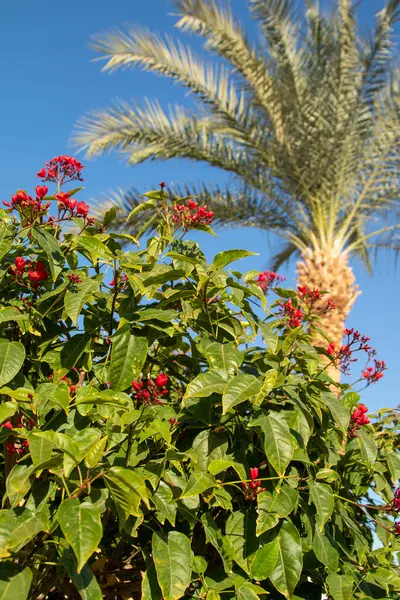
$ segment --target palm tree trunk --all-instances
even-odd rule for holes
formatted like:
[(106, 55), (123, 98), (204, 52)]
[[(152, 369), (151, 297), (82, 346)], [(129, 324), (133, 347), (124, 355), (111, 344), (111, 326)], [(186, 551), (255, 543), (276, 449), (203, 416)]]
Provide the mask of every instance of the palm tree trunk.
[[(348, 260), (346, 255), (336, 253), (331, 250), (311, 249), (302, 255), (303, 261), (297, 263), (297, 276), (298, 285), (305, 285), (311, 289), (317, 288), (321, 291), (329, 292), (316, 302), (315, 307), (319, 312), (321, 321), (318, 326), (327, 336), (331, 342), (335, 343), (335, 347), (339, 349), (342, 343), (343, 333), (348, 315), (356, 299), (361, 293), (355, 283), (355, 277), (352, 269), (348, 264)], [(336, 381), (340, 381), (340, 371), (331, 365), (328, 369), (328, 374)], [(327, 343), (323, 337), (316, 333), (313, 337), (314, 344), (326, 347)], [(328, 300), (334, 303), (336, 309), (324, 311)]]

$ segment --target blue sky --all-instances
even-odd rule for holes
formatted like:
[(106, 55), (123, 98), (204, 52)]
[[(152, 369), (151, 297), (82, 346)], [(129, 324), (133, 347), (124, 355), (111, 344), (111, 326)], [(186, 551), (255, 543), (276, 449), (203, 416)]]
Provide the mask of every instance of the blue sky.
[[(183, 104), (190, 102), (184, 91), (170, 81), (138, 70), (121, 71), (110, 75), (101, 72), (101, 63), (92, 61), (95, 55), (89, 47), (90, 35), (127, 23), (136, 23), (163, 32), (174, 33), (173, 6), (166, 0), (91, 0), (60, 2), (21, 0), (17, 2), (5, 2), (1, 8), (0, 49), (2, 60), (0, 114), (2, 159), (1, 164), (1, 199), (8, 199), (17, 187), (32, 190), (38, 182), (34, 174), (54, 155), (75, 153), (69, 142), (75, 122), (90, 109), (107, 106), (114, 97), (139, 100), (158, 97), (164, 107), (176, 101)], [(358, 283), (363, 292), (349, 318), (348, 325), (370, 336), (380, 358), (387, 359), (389, 370), (382, 381), (363, 392), (363, 399), (372, 410), (399, 404), (398, 377), (400, 370), (398, 296), (400, 291), (398, 270), (393, 259), (383, 254), (376, 262), (373, 278), (355, 261), (353, 265)], [(80, 198), (87, 201), (117, 187), (127, 188), (131, 185), (143, 191), (153, 188), (160, 181), (183, 183), (190, 181), (224, 182), (226, 174), (204, 165), (187, 161), (150, 162), (133, 168), (125, 165), (117, 155), (111, 154), (92, 161), (84, 161), (85, 188)], [(241, 270), (268, 268), (269, 258), (276, 249), (276, 239), (267, 237), (266, 233), (247, 229), (218, 231), (218, 239), (204, 238), (204, 247), (208, 257), (224, 249), (239, 247), (258, 252), (259, 256), (237, 263)], [(384, 7), (378, 0), (364, 1), (358, 10), (359, 25), (364, 29), (373, 23), (373, 15)], [(243, 0), (232, 0), (231, 4), (237, 15), (254, 35)], [(280, 272), (288, 278), (288, 285), (294, 285), (294, 262)], [(198, 40), (192, 40), (196, 48), (201, 49)]]

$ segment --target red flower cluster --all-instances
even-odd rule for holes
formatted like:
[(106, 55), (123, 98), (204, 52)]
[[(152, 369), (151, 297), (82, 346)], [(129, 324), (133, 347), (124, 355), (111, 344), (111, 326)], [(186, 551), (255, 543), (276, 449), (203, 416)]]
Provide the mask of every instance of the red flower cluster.
[(68, 156), (61, 156), (51, 159), (50, 161), (45, 163), (46, 167), (41, 169), (36, 175), (44, 181), (54, 182), (61, 185), (67, 181), (78, 180), (82, 181), (81, 172), (84, 167), (79, 161), (72, 157)]
[(381, 361), (374, 359), (374, 367), (368, 367), (362, 371), (362, 378), (366, 380), (368, 384), (375, 383), (383, 377), (383, 371), (387, 368), (384, 360)]
[(251, 481), (248, 483), (244, 481), (242, 482), (242, 486), (245, 490), (245, 499), (251, 499), (255, 500), (258, 494), (266, 490), (265, 488), (261, 488), (261, 481), (257, 479), (259, 475), (259, 467), (252, 467), (249, 471)]
[(197, 203), (192, 200), (188, 200), (187, 206), (183, 204), (175, 204), (173, 207), (174, 213), (172, 217), (172, 221), (184, 229), (194, 228), (198, 226), (211, 225), (213, 220), (214, 212), (207, 210), (207, 205), (200, 207)]
[(27, 210), (31, 213), (31, 216), (35, 216), (39, 213), (48, 209), (50, 205), (50, 201), (43, 205), (42, 204), (42, 199), (47, 194), (48, 188), (45, 186), (36, 186), (36, 200), (30, 196), (23, 190), (17, 190), (16, 194), (12, 195), (11, 202), (3, 201), (4, 205), (12, 210), (18, 210), (26, 214)]
[(44, 263), (38, 260), (35, 265), (32, 266), (30, 261), (26, 260), (22, 257), (17, 257), (14, 262), (14, 266), (10, 266), (10, 272), (16, 281), (17, 280), (22, 277), (25, 273), (26, 268), (32, 267), (27, 273), (29, 279), (32, 283), (34, 287), (38, 287), (39, 283), (48, 279), (49, 276), (46, 270), (46, 267)]
[(283, 317), (284, 317), (288, 320), (288, 324), (290, 328), (295, 328), (300, 326), (304, 315), (302, 310), (293, 305), (292, 299), (290, 298), (285, 302), (279, 302), (281, 312)]
[[(8, 455), (18, 454), (22, 454), (28, 449), (29, 445), (27, 440), (18, 440), (14, 442), (10, 441), (6, 441), (6, 447)], [(0, 425), (3, 427), (10, 430), (14, 428), (13, 424), (9, 420)], [(16, 425), (16, 428), (22, 428), (23, 426), (22, 420), (23, 419), (19, 418)], [(33, 421), (30, 421), (29, 424), (31, 426), (33, 425)]]
[(393, 533), (395, 533), (395, 535), (400, 535), (400, 521), (398, 521), (394, 523)]
[[(370, 338), (362, 334), (353, 329), (345, 329), (343, 334), (347, 336), (347, 343), (341, 346), (339, 350), (336, 350), (336, 346), (333, 342), (327, 346), (326, 351), (332, 358), (334, 362), (339, 363), (339, 368), (342, 373), (349, 374), (350, 364), (359, 360), (353, 356), (357, 352), (365, 352), (367, 355), (367, 364), (377, 352), (368, 344)], [(363, 371), (363, 377), (370, 383), (375, 382), (383, 376), (382, 372), (386, 367), (384, 361), (375, 361), (376, 365), (376, 369), (369, 370), (368, 368)], [(372, 378), (376, 370), (376, 379)]]
[(265, 292), (271, 287), (275, 284), (276, 285), (281, 282), (283, 282), (286, 278), (280, 275), (275, 273), (275, 272), (267, 270), (261, 273), (260, 273), (256, 280), (259, 287)]
[(71, 212), (75, 216), (81, 216), (85, 218), (87, 215), (89, 210), (89, 206), (83, 201), (79, 202), (73, 198), (70, 197), (70, 192), (60, 192), (57, 194), (55, 194), (55, 198), (57, 199), (60, 210), (67, 210)]
[(316, 287), (313, 291), (305, 285), (303, 286), (298, 286), (298, 297), (304, 300), (308, 300), (311, 303), (313, 303), (319, 299), (320, 299), (322, 295), (318, 289)]
[(370, 421), (366, 414), (368, 412), (368, 408), (364, 404), (360, 403), (354, 409), (351, 415), (349, 427), (348, 432), (348, 436), (351, 438), (357, 437), (356, 431), (362, 426), (370, 423)]
[(82, 280), (79, 275), (74, 274), (70, 274), (66, 276), (69, 279), (70, 283), (74, 284), (78, 284), (82, 282)]
[[(316, 287), (312, 290), (305, 285), (303, 286), (298, 286), (298, 295), (300, 299), (304, 301), (306, 305), (310, 308), (319, 300), (324, 296)], [(321, 307), (319, 304), (320, 309), (319, 312), (323, 313), (331, 310), (336, 309), (336, 305), (329, 299), (325, 307)]]
[(42, 281), (43, 281), (47, 280), (49, 276), (46, 270), (46, 267), (44, 263), (40, 261), (38, 261), (34, 267), (34, 269), (28, 271), (28, 276), (32, 283), (38, 285)]
[(162, 404), (160, 398), (163, 396), (168, 394), (168, 389), (163, 389), (169, 383), (169, 377), (165, 374), (159, 374), (156, 378), (154, 382), (150, 379), (142, 380), (137, 381), (137, 380), (132, 381), (132, 388), (136, 391), (135, 398), (139, 401), (141, 401), (147, 404)]

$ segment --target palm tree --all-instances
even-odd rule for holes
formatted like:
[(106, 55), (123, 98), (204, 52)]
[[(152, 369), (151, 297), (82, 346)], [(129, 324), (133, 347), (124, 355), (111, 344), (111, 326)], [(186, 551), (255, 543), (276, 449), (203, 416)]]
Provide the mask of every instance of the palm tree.
[[(208, 63), (199, 60), (189, 46), (137, 27), (109, 33), (97, 38), (94, 45), (106, 60), (105, 70), (136, 66), (174, 79), (192, 92), (198, 104), (190, 111), (175, 105), (167, 114), (157, 102), (146, 101), (143, 107), (120, 102), (105, 110), (95, 111), (81, 121), (76, 139), (90, 157), (115, 149), (126, 155), (130, 164), (138, 164), (148, 159), (182, 157), (208, 163), (233, 174), (233, 184), (224, 189), (205, 185), (189, 187), (186, 192), (204, 199), (211, 205), (220, 224), (257, 227), (278, 233), (286, 241), (270, 266), (274, 270), (294, 255), (301, 255), (297, 266), (298, 284), (325, 290), (338, 309), (323, 316), (325, 332), (335, 344), (340, 344), (346, 318), (359, 293), (348, 259), (353, 254), (371, 271), (371, 249), (396, 245), (396, 211), (399, 194), (400, 128), (398, 70), (392, 65), (393, 27), (398, 19), (400, 0), (391, 0), (377, 16), (374, 33), (364, 38), (357, 32), (354, 9), (347, 0), (338, 0), (330, 17), (323, 16), (314, 0), (306, 0), (305, 10), (300, 12), (292, 0), (249, 0), (249, 6), (262, 32), (260, 44), (250, 44), (239, 22), (221, 0), (174, 0), (179, 13), (177, 29), (204, 37), (206, 50), (219, 55), (220, 60)], [(128, 211), (138, 202), (132, 193), (123, 199)]]

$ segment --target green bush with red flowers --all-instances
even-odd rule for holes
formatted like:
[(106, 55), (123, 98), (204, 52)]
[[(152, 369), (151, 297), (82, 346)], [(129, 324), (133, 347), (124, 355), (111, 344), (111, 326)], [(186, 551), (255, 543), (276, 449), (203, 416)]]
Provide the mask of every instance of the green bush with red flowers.
[[(211, 232), (212, 212), (188, 198), (173, 206), (163, 188), (148, 193), (134, 211), (143, 215), (142, 237), (155, 219), (146, 220), (146, 210), (155, 208), (158, 231), (141, 249), (132, 235), (112, 232), (114, 208), (97, 224), (86, 203), (75, 198), (80, 189), (66, 191), (67, 183), (81, 180), (82, 164), (68, 156), (51, 160), (38, 174), (42, 181), (34, 198), (20, 189), (0, 213), (0, 412), (2, 455), (0, 530), (0, 599), (15, 600), (57, 598), (171, 600), (202, 598), (207, 600), (308, 599), (358, 600), (400, 598), (396, 513), (400, 508), (400, 492), (395, 491), (400, 472), (397, 412), (383, 411), (370, 420), (357, 392), (346, 385), (335, 385), (326, 373), (329, 361), (347, 371), (356, 351), (374, 360), (368, 340), (350, 329), (342, 349), (313, 347), (309, 330), (319, 325), (313, 303), (321, 291), (282, 289), (276, 273), (238, 272), (233, 262), (252, 254), (241, 249), (218, 253), (209, 264), (197, 243), (184, 239), (190, 228)], [(377, 382), (386, 365), (366, 366), (356, 386)]]

